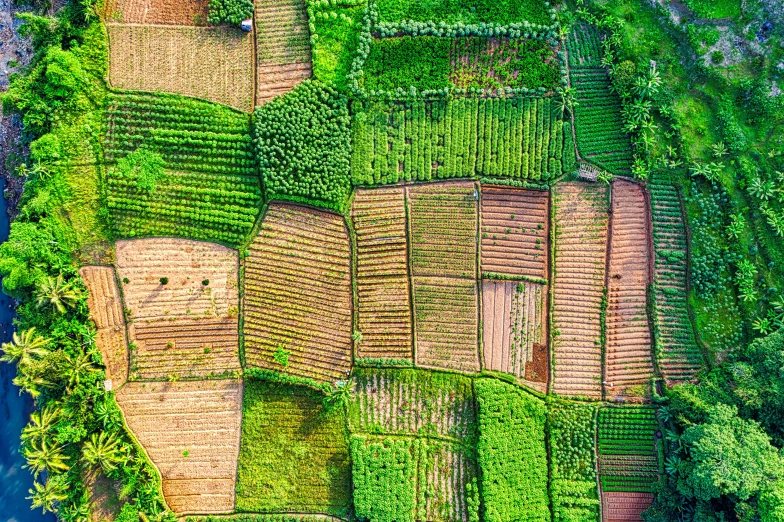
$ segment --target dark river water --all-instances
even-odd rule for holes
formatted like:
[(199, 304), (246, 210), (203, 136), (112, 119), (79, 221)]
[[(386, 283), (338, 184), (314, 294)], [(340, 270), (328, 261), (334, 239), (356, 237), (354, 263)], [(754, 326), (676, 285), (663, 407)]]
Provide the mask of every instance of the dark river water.
[[(19, 389), (11, 383), (15, 375), (15, 367), (5, 363), (0, 363), (0, 522), (53, 522), (57, 519), (50, 514), (43, 515), (39, 509), (33, 511), (30, 507), (30, 501), (26, 498), (33, 481), (31, 473), (22, 467), (24, 460), (19, 450), (21, 430), (27, 422), (33, 406), (28, 395), (20, 396)], [(10, 308), (11, 300), (0, 291), (0, 341), (6, 342), (10, 339), (12, 331), (11, 323), (14, 311)], [(5, 184), (0, 178), (0, 243), (8, 238), (9, 224), (5, 200), (2, 195)]]

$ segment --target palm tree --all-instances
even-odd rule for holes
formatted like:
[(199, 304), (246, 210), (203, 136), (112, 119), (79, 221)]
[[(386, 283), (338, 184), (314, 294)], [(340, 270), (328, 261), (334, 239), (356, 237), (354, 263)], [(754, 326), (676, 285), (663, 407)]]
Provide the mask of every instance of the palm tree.
[(30, 417), (30, 421), (27, 426), (23, 429), (21, 437), (22, 441), (26, 443), (36, 439), (42, 439), (48, 435), (53, 427), (59, 420), (61, 412), (58, 406), (50, 404), (40, 410), (34, 411)]
[(80, 297), (79, 292), (73, 288), (71, 282), (65, 282), (61, 272), (56, 278), (47, 275), (39, 284), (37, 290), (37, 306), (40, 308), (48, 305), (60, 313), (64, 313), (67, 307), (72, 307), (76, 304)]
[(654, 62), (646, 73), (636, 78), (634, 89), (635, 94), (642, 98), (646, 98), (656, 94), (662, 82), (661, 76), (657, 70), (655, 63)]
[(562, 114), (566, 112), (572, 114), (573, 109), (578, 105), (574, 89), (570, 87), (565, 89), (560, 89), (557, 91), (559, 96), (556, 102), (558, 108)]
[(36, 334), (34, 326), (19, 333), (14, 331), (11, 343), (3, 343), (0, 349), (4, 353), (0, 357), (0, 361), (11, 363), (17, 363), (21, 367), (29, 366), (35, 359), (42, 358), (50, 352), (44, 347), (49, 343), (48, 339)]
[(727, 155), (727, 149), (723, 142), (720, 141), (712, 145), (713, 154), (715, 158), (720, 158)]
[(66, 458), (62, 451), (61, 447), (53, 445), (44, 437), (41, 441), (35, 440), (31, 441), (29, 446), (24, 451), (24, 455), (27, 461), (24, 467), (32, 470), (36, 479), (41, 472), (67, 471), (71, 468), (66, 462)]
[(34, 483), (34, 489), (29, 490), (30, 496), (26, 498), (32, 500), (31, 510), (38, 507), (42, 508), (43, 513), (55, 511), (56, 504), (67, 498), (66, 489), (66, 485), (61, 481), (50, 477), (43, 485), (37, 482)]
[(88, 376), (92, 373), (100, 371), (99, 369), (93, 362), (93, 350), (89, 350), (76, 357), (66, 356), (66, 366), (64, 370), (63, 376), (67, 378), (68, 382), (68, 388), (72, 388), (80, 383), (82, 379)]
[(82, 456), (84, 460), (91, 464), (98, 464), (106, 472), (116, 469), (118, 463), (122, 462), (122, 456), (119, 450), (120, 441), (114, 433), (104, 431), (99, 434), (93, 433), (90, 440), (84, 443), (82, 450)]
[(771, 181), (762, 181), (759, 177), (755, 177), (749, 185), (748, 192), (752, 195), (764, 201), (768, 201), (775, 193), (775, 187)]

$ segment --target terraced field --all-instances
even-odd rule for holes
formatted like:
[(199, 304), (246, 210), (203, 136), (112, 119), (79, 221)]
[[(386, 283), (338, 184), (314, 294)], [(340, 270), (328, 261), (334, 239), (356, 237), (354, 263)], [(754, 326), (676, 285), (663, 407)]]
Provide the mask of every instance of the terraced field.
[(157, 383), (128, 382), (116, 393), (117, 401), (124, 414), (128, 426), (142, 445), (162, 475), (164, 496), (171, 509), (179, 515), (194, 513), (227, 513), (234, 510), (235, 488), (240, 440), (242, 393), (242, 382), (234, 380)]
[(481, 267), (483, 273), (495, 273), (511, 277), (526, 276), (536, 278), (547, 278), (548, 269), (549, 237), (549, 192), (483, 186), (481, 200)]
[(357, 272), (356, 279), (358, 299), (358, 329), (363, 335), (357, 347), (357, 357), (412, 359), (412, 335), (406, 225), (405, 196), (403, 187), (386, 189), (356, 190), (352, 210), (352, 216), (357, 238)]
[(311, 76), (312, 72), (307, 12), (304, 0), (255, 0), (255, 16), (257, 47), (256, 105), (260, 105), (276, 96), (281, 95), (293, 89), (297, 84)]
[(589, 185), (578, 183), (560, 183), (554, 189), (555, 218), (554, 222), (556, 246), (554, 264), (555, 275), (553, 283), (553, 352), (554, 376), (553, 391), (559, 395), (587, 397), (597, 399), (602, 398), (602, 387), (601, 312), (604, 292), (608, 218), (607, 187), (599, 185)]
[(292, 205), (273, 203), (269, 207), (259, 232), (249, 248), (250, 255), (245, 259), (244, 312), (245, 359), (248, 366), (274, 370), (323, 381), (343, 380), (350, 372), (352, 349), (352, 313), (350, 251), (348, 234), (342, 217), (331, 213)]
[(650, 278), (649, 224), (648, 205), (642, 188), (637, 184), (617, 179), (612, 185), (612, 202), (610, 246), (608, 274), (608, 296), (606, 322), (605, 395), (610, 398), (625, 397), (640, 397), (646, 394), (653, 372), (650, 333), (647, 312), (647, 290)]

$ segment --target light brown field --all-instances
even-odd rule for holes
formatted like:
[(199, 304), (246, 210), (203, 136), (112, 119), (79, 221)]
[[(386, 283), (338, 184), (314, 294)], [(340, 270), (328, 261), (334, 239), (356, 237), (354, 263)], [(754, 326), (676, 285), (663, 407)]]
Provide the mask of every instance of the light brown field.
[(104, 5), (104, 11), (101, 16), (107, 21), (127, 23), (152, 24), (195, 25), (205, 25), (209, 11), (208, 6), (209, 0), (108, 0)]
[(245, 261), (244, 296), (244, 330), (246, 362), (248, 366), (287, 372), (297, 376), (326, 381), (345, 379), (351, 369), (352, 327), (352, 310), (349, 237), (342, 217), (331, 213), (292, 205), (270, 204), (260, 230), (249, 249), (250, 255)]
[[(158, 379), (172, 377), (191, 377), (224, 376), (240, 369), (238, 353), (238, 252), (218, 244), (171, 238), (119, 240), (116, 244), (117, 272), (122, 281), (126, 308), (130, 310), (132, 321), (129, 330), (130, 339), (135, 348), (131, 355), (131, 372), (134, 379)], [(170, 278), (166, 286), (160, 283), (161, 276)]]
[(352, 210), (352, 217), (357, 237), (357, 282), (358, 304), (358, 329), (362, 334), (362, 339), (357, 348), (357, 357), (412, 359), (411, 308), (410, 310), (405, 206), (403, 188), (356, 190)]
[(627, 492), (602, 492), (602, 514), (603, 522), (638, 522), (642, 521), (641, 513), (647, 509), (651, 504), (653, 500), (653, 496), (649, 493)]
[(484, 364), (487, 369), (512, 374), (519, 378), (527, 380), (529, 385), (545, 392), (548, 378), (548, 368), (546, 344), (546, 306), (547, 292), (545, 286), (538, 283), (484, 280), (482, 286), (483, 342)]
[(554, 262), (555, 277), (553, 283), (553, 325), (554, 375), (553, 392), (566, 396), (580, 396), (598, 399), (602, 398), (601, 310), (605, 281), (606, 249), (608, 226), (607, 186), (576, 183), (559, 183), (554, 190), (556, 252)]
[(197, 27), (106, 23), (109, 40), (109, 83), (116, 89), (175, 93), (200, 98), (230, 106), (243, 111), (251, 111), (253, 107), (253, 38), (235, 27)]
[(153, 383), (129, 382), (117, 392), (117, 401), (123, 412), (128, 425), (162, 475), (164, 495), (169, 506), (179, 515), (193, 513), (225, 513), (233, 511), (239, 449), (242, 408), (242, 383), (234, 379), (165, 383)]
[(513, 277), (526, 276), (540, 278), (547, 278), (549, 248), (548, 244), (549, 232), (548, 220), (549, 212), (549, 193), (545, 191), (526, 190), (483, 186), (481, 201), (481, 271), (500, 274)]
[(647, 290), (650, 279), (650, 259), (648, 229), (648, 206), (642, 188), (633, 182), (618, 180), (612, 183), (612, 209), (609, 266), (607, 325), (606, 382), (605, 393), (609, 399), (628, 395), (639, 396), (639, 390), (631, 393), (630, 386), (647, 386), (653, 373), (650, 332), (646, 308)]
[(255, 18), (257, 38), (257, 106), (291, 90), (298, 84), (312, 75), (310, 40), (305, 0), (255, 0)]
[(115, 268), (102, 266), (89, 266), (80, 268), (80, 275), (88, 291), (88, 304), (90, 315), (97, 327), (96, 344), (102, 355), (103, 362), (106, 367), (106, 376), (112, 383), (115, 388), (121, 386), (128, 379), (128, 346), (122, 300), (115, 276)]

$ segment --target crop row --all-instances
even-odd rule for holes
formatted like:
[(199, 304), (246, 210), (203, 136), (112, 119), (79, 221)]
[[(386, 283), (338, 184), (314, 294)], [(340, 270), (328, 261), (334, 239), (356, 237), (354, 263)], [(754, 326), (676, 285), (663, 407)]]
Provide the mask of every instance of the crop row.
[(598, 441), (599, 465), (600, 477), (603, 491), (650, 492), (652, 484), (658, 479), (658, 466), (655, 434), (658, 427), (654, 409), (649, 407), (604, 407), (599, 410)]
[(598, 31), (594, 26), (582, 22), (574, 25), (566, 41), (566, 47), (569, 54), (569, 65), (572, 67), (600, 67), (602, 52), (600, 38)]

